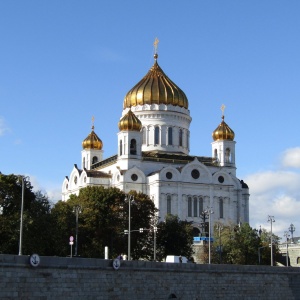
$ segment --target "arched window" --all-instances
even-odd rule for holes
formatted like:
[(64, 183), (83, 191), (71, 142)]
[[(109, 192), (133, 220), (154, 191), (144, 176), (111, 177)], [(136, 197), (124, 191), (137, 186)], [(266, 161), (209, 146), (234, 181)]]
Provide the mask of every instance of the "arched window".
[(220, 218), (223, 218), (223, 199), (220, 199), (219, 202), (219, 214)]
[(228, 148), (226, 148), (225, 153), (225, 161), (226, 163), (230, 163), (230, 149)]
[(217, 159), (218, 157), (218, 152), (216, 148), (214, 151), (214, 158)]
[(173, 145), (173, 129), (174, 128), (170, 127), (168, 129), (168, 145)]
[(95, 155), (92, 160), (92, 164), (94, 164), (98, 162), (98, 159)]
[(131, 139), (130, 144), (130, 154), (135, 155), (137, 154), (136, 145), (136, 141), (135, 139)]
[(201, 196), (199, 199), (199, 215), (200, 217), (203, 211), (203, 199)]
[(190, 197), (188, 197), (188, 217), (192, 217), (192, 198)]
[(159, 127), (155, 127), (155, 130), (154, 135), (155, 133), (154, 140), (154, 144), (157, 145), (160, 143), (159, 131)]
[(300, 257), (297, 257), (297, 264), (300, 264)]
[(85, 167), (85, 156), (83, 159), (83, 170)]
[(119, 148), (120, 157), (121, 156), (123, 155), (123, 150), (122, 152), (123, 148), (123, 144), (121, 139), (120, 141)]
[(179, 146), (182, 146), (183, 137), (183, 133), (182, 129), (179, 129)]
[(167, 214), (171, 214), (171, 195), (167, 195)]
[(194, 197), (194, 205), (193, 203), (194, 207), (194, 217), (197, 217), (198, 207), (198, 201), (197, 197)]
[(146, 129), (147, 128), (143, 127), (142, 132), (142, 144), (146, 144)]

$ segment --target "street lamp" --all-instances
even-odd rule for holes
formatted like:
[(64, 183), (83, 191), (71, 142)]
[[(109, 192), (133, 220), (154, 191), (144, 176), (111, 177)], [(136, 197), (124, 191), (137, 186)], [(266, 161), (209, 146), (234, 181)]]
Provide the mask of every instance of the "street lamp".
[(205, 211), (206, 215), (207, 213), (209, 217), (209, 264), (211, 264), (211, 214), (215, 213), (213, 212), (211, 207), (208, 207)]
[(153, 226), (154, 238), (154, 261), (156, 261), (156, 240), (157, 226)]
[(202, 236), (203, 232), (206, 238), (206, 227), (207, 211), (205, 210), (203, 211), (202, 211), (200, 216), (202, 220), (201, 224), (200, 224), (202, 232), (201, 234)]
[(285, 230), (284, 235), (286, 238), (286, 267), (288, 267), (288, 257), (289, 259), (288, 252), (288, 237), (290, 236), (287, 230), (286, 232)]
[(291, 233), (291, 241), (293, 244), (293, 233), (294, 233), (296, 228), (295, 227), (292, 223), (289, 228), (289, 230)]
[(221, 235), (221, 230), (223, 230), (223, 227), (221, 223), (218, 223), (216, 227), (216, 228), (219, 232), (219, 259), (221, 265), (222, 262), (222, 250)]
[(125, 197), (125, 201), (128, 201), (129, 212), (128, 229), (128, 260), (131, 260), (131, 204), (134, 203), (134, 197), (133, 195), (129, 195)]
[(22, 255), (22, 248), (23, 230), (23, 219), (24, 201), (24, 197), (25, 181), (31, 179), (27, 176), (20, 176), (20, 178), (22, 181), (22, 191), (21, 206), (20, 223), (20, 229), (19, 246), (19, 255)]
[(80, 205), (76, 205), (75, 207), (74, 205), (73, 211), (76, 215), (76, 233), (75, 240), (76, 238), (75, 243), (75, 255), (73, 256), (77, 256), (78, 248), (78, 217), (80, 212), (81, 214), (81, 207)]
[(270, 222), (271, 224), (271, 266), (273, 266), (273, 244), (272, 229), (272, 223), (274, 222), (275, 222), (274, 216), (270, 216), (269, 214), (268, 218), (268, 222)]

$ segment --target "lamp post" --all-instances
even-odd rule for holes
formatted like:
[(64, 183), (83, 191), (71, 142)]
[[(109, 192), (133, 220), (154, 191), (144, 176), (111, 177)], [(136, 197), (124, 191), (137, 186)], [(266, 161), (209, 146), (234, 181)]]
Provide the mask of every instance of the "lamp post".
[(22, 181), (22, 192), (21, 205), (20, 222), (20, 229), (19, 246), (19, 254), (17, 255), (22, 255), (22, 248), (23, 230), (23, 219), (24, 203), (25, 185), (25, 181), (31, 179), (27, 176), (20, 176), (20, 178)]
[(156, 261), (156, 238), (157, 226), (153, 226), (154, 236), (154, 261)]
[(128, 218), (129, 216), (128, 225), (128, 260), (131, 260), (131, 203), (134, 203), (134, 196), (129, 195), (125, 197), (125, 201), (128, 201), (129, 213)]
[(202, 220), (201, 224), (200, 224), (202, 232), (201, 234), (202, 236), (203, 232), (206, 237), (206, 227), (207, 211), (205, 210), (203, 211), (202, 212), (200, 216)]
[(208, 213), (209, 223), (209, 264), (211, 264), (211, 214), (213, 214), (212, 208), (210, 207), (208, 207), (205, 212), (207, 215)]
[(80, 212), (81, 214), (81, 207), (80, 205), (76, 205), (75, 207), (74, 205), (73, 212), (75, 213), (76, 217), (76, 228), (75, 245), (75, 252), (74, 256), (76, 257), (78, 253), (77, 254), (78, 250), (78, 217)]
[(288, 267), (288, 257), (289, 259), (288, 252), (288, 237), (290, 236), (287, 230), (286, 232), (285, 230), (284, 235), (286, 238), (286, 267)]
[(223, 227), (221, 223), (218, 223), (216, 227), (216, 228), (219, 232), (219, 259), (221, 265), (222, 262), (222, 250), (221, 235), (221, 230), (223, 230)]
[(289, 232), (291, 232), (291, 242), (293, 243), (294, 242), (293, 239), (293, 233), (294, 233), (296, 228), (295, 227), (291, 222), (291, 224), (289, 228)]
[(272, 230), (272, 226), (273, 222), (275, 222), (274, 216), (270, 216), (269, 214), (268, 218), (268, 222), (272, 223), (271, 224), (271, 266), (273, 266), (273, 243)]

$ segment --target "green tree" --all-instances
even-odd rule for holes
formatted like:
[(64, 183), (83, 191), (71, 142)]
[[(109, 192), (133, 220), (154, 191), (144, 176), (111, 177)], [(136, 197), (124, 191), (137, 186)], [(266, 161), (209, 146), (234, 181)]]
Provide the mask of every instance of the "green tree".
[[(22, 254), (30, 254), (34, 252), (38, 252), (42, 255), (47, 255), (51, 254), (51, 226), (49, 226), (51, 223), (51, 205), (46, 195), (44, 195), (39, 191), (35, 193), (31, 190), (33, 189), (30, 182), (24, 178), (24, 199), (23, 222)], [(19, 252), (21, 208), (22, 196), (22, 177), (13, 174), (7, 175), (0, 174), (0, 206), (1, 210), (0, 221), (0, 252), (5, 253), (16, 254)]]
[(180, 220), (178, 216), (172, 215), (167, 215), (164, 222), (160, 222), (158, 225), (157, 240), (157, 260), (161, 260), (165, 259), (167, 255), (180, 255), (185, 256), (189, 259), (192, 257), (193, 251), (192, 247), (193, 243), (193, 230), (190, 222)]
[(52, 221), (52, 236), (55, 238), (52, 245), (53, 255), (61, 256), (65, 256), (70, 255), (70, 249), (69, 240), (70, 236), (74, 234), (74, 227), (75, 217), (73, 212), (73, 208), (69, 202), (59, 201), (54, 205), (51, 211)]
[[(249, 223), (243, 223), (241, 226), (233, 225), (222, 226), (222, 230), (219, 230), (216, 225), (214, 229), (214, 241), (211, 248), (212, 263), (220, 263), (220, 257), (221, 257), (223, 263), (249, 265), (263, 264), (270, 265), (270, 234), (265, 230), (263, 230), (260, 236), (257, 230), (250, 227)], [(278, 246), (277, 246), (279, 238), (273, 235), (274, 247), (273, 245), (274, 257), (278, 257)], [(220, 244), (222, 252), (220, 256)]]
[[(121, 253), (127, 253), (128, 243), (128, 235), (124, 235), (124, 230), (128, 230), (129, 206), (129, 202), (124, 193), (116, 188), (108, 188), (91, 186), (81, 189), (78, 196), (72, 195), (66, 203), (58, 202), (53, 209), (53, 214), (56, 221), (56, 233), (58, 237), (57, 242), (56, 249), (61, 248), (60, 255), (68, 255), (69, 251), (65, 246), (71, 234), (75, 237), (76, 232), (76, 220), (72, 209), (77, 205), (81, 205), (81, 212), (79, 216), (78, 223), (78, 254), (85, 257), (96, 257), (103, 258), (105, 245), (109, 247), (110, 257), (115, 257)], [(141, 193), (129, 192), (130, 199), (134, 198), (134, 203), (131, 203), (131, 255), (133, 259), (144, 258), (146, 259), (151, 256), (151, 251), (144, 246), (148, 243), (149, 233), (146, 229), (143, 233), (139, 233), (139, 228), (149, 229), (152, 220), (156, 213), (156, 209), (153, 202), (148, 196)]]
[[(266, 229), (262, 229), (260, 237), (261, 237), (261, 245), (259, 251), (259, 263), (263, 265), (270, 265), (271, 263), (271, 250), (270, 246), (271, 242), (271, 232), (267, 231)], [(278, 245), (279, 247), (280, 238), (272, 233), (273, 253), (273, 258), (274, 266), (276, 261), (278, 261), (282, 260), (282, 258), (279, 249)]]

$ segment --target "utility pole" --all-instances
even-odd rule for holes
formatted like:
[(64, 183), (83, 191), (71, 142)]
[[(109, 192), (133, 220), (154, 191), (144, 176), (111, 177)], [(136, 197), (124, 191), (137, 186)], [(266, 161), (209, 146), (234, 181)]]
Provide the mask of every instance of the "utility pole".
[(20, 221), (20, 229), (19, 246), (19, 251), (18, 255), (22, 255), (22, 249), (23, 231), (23, 221), (24, 203), (25, 185), (25, 183), (27, 179), (29, 180), (30, 178), (26, 176), (20, 176), (20, 178), (22, 182), (22, 189), (21, 204)]
[(285, 230), (284, 235), (286, 238), (286, 267), (288, 267), (288, 262), (289, 258), (288, 251), (288, 237), (290, 236), (287, 230), (286, 232)]
[(273, 241), (272, 230), (272, 226), (273, 222), (275, 222), (274, 216), (270, 216), (269, 214), (268, 218), (268, 222), (272, 223), (271, 224), (271, 266), (273, 266)]
[(81, 207), (80, 205), (76, 205), (75, 207), (74, 205), (73, 211), (76, 215), (76, 235), (75, 239), (76, 237), (75, 244), (75, 255), (73, 256), (77, 256), (78, 254), (78, 221), (79, 213), (81, 213)]

